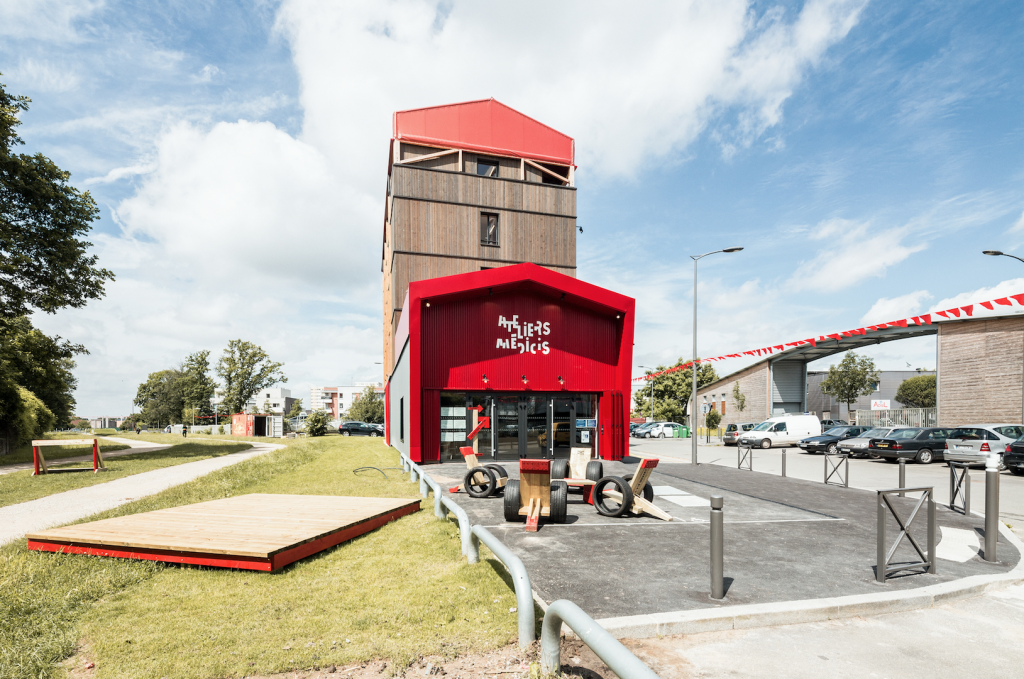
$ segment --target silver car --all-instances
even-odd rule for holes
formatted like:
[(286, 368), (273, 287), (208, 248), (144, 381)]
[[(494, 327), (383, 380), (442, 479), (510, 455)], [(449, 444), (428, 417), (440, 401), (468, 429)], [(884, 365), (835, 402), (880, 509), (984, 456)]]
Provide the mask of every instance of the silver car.
[(945, 460), (975, 464), (984, 464), (990, 454), (995, 453), (1001, 458), (1008, 445), (1024, 435), (1024, 424), (997, 423), (995, 424), (974, 424), (957, 427), (950, 434), (946, 441)]
[(907, 426), (897, 426), (893, 427), (877, 427), (869, 430), (857, 437), (844, 440), (839, 444), (839, 452), (855, 457), (868, 456), (868, 451), (870, 440), (874, 438), (887, 438), (894, 430), (911, 428)]
[(727, 425), (723, 438), (724, 445), (737, 445), (740, 437), (745, 432), (753, 430), (757, 423), (749, 423), (737, 423)]

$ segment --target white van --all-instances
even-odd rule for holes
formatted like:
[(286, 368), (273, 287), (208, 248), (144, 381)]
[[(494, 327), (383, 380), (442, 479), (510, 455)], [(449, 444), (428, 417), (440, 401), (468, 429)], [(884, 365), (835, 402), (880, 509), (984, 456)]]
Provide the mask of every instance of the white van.
[(821, 424), (816, 416), (804, 414), (786, 414), (772, 417), (760, 423), (752, 430), (743, 433), (738, 443), (743, 446), (767, 448), (774, 446), (785, 446), (796, 445), (800, 440), (809, 436), (819, 436), (822, 432)]

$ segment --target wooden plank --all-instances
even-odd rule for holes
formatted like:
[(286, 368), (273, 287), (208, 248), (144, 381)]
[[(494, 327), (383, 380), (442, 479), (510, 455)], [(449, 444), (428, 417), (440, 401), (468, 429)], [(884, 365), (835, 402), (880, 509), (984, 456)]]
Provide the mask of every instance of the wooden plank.
[(65, 439), (61, 440), (57, 439), (37, 440), (32, 441), (31, 445), (36, 447), (47, 446), (85, 445), (92, 446), (97, 439), (93, 438), (88, 439)]

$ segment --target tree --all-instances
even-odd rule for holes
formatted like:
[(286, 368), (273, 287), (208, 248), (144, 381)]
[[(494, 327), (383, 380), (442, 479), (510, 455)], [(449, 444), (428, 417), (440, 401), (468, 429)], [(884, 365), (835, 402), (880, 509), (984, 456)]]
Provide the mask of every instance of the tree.
[(42, 401), (31, 392), (20, 385), (17, 389), (21, 404), (16, 413), (18, 420), (15, 428), (18, 434), (18, 441), (25, 444), (32, 439), (40, 437), (46, 432), (52, 430), (55, 420), (54, 416)]
[(847, 353), (838, 367), (834, 365), (830, 366), (828, 375), (822, 382), (820, 387), (823, 394), (830, 395), (840, 402), (847, 404), (849, 419), (852, 405), (860, 396), (869, 395), (873, 393), (880, 374), (871, 358), (865, 356), (859, 357), (852, 351)]
[(705, 423), (708, 429), (716, 429), (720, 423), (722, 418), (721, 414), (718, 410), (713, 408), (709, 411), (705, 417)]
[(291, 408), (287, 415), (288, 418), (293, 418), (298, 417), (302, 414), (303, 410), (302, 405), (302, 399), (296, 399), (293, 403)]
[[(32, 326), (28, 318), (23, 316), (13, 319), (0, 319), (0, 379), (7, 383), (6, 389), (0, 388), (11, 399), (13, 386), (18, 385), (26, 388), (42, 401), (55, 417), (55, 427), (62, 428), (70, 426), (75, 404), (73, 393), (78, 384), (73, 372), (75, 366), (74, 355), (87, 352), (82, 346), (69, 343), (58, 336), (51, 338)], [(12, 421), (3, 414), (12, 414), (13, 410), (2, 409), (0, 413), (0, 429), (10, 429)], [(0, 401), (6, 400), (0, 395)]]
[(907, 379), (902, 382), (895, 395), (895, 400), (905, 406), (913, 408), (931, 408), (936, 406), (936, 375), (923, 375)]
[(88, 192), (80, 192), (68, 183), (70, 175), (41, 154), (30, 155), (13, 153), (14, 147), (25, 144), (15, 131), (21, 123), (18, 116), (29, 108), (30, 98), (10, 95), (0, 83), (0, 318), (14, 318), (30, 314), (34, 308), (51, 314), (64, 307), (80, 308), (90, 300), (104, 296), (104, 282), (114, 280), (114, 275), (106, 269), (97, 268), (98, 256), (86, 254), (92, 244), (81, 239), (91, 228), (91, 222), (98, 218), (99, 210)]
[(317, 437), (326, 435), (329, 422), (329, 417), (327, 412), (323, 410), (317, 410), (310, 414), (306, 420), (306, 431), (309, 436)]
[(223, 379), (225, 393), (224, 400), (232, 413), (241, 412), (248, 400), (260, 390), (278, 383), (287, 383), (287, 378), (280, 369), (284, 363), (271, 361), (262, 348), (249, 342), (241, 340), (231, 340), (218, 362), (216, 373)]
[[(211, 400), (216, 386), (209, 374), (209, 350), (202, 350), (189, 355), (181, 367), (181, 392), (184, 405), (197, 416), (213, 414)], [(185, 418), (190, 420), (191, 411)]]
[[(679, 422), (683, 422), (688, 415), (689, 401), (692, 389), (692, 369), (688, 368), (653, 378), (654, 408), (654, 419)], [(634, 394), (635, 411), (642, 416), (650, 414), (650, 401), (651, 387), (649, 381), (645, 387)], [(698, 389), (717, 380), (717, 373), (712, 363), (699, 363), (698, 368)], [(659, 366), (653, 371), (648, 371), (647, 375), (665, 370), (666, 366)], [(687, 362), (680, 358), (674, 365), (679, 366)]]
[(174, 424), (183, 422), (184, 402), (182, 392), (182, 372), (176, 369), (170, 369), (151, 373), (148, 377), (147, 381), (139, 385), (134, 403), (140, 410), (140, 420), (152, 425), (163, 424)]
[(742, 413), (745, 409), (746, 401), (746, 396), (740, 391), (739, 382), (738, 380), (734, 385), (732, 392), (733, 400), (737, 411)]
[(360, 395), (349, 408), (347, 415), (348, 419), (371, 423), (384, 423), (385, 407), (383, 396), (377, 393), (374, 386), (366, 386)]

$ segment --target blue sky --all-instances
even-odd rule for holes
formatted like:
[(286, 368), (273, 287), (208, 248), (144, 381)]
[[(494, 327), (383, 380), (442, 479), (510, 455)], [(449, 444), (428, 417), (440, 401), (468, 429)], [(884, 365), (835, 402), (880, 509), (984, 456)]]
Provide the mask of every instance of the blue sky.
[[(140, 380), (200, 349), (220, 350), (238, 336), (260, 344), (285, 365), (293, 393), (308, 400), (308, 387), (376, 378), (381, 339), (379, 256), (387, 147), (393, 110), (492, 96), (576, 138), (580, 277), (637, 298), (636, 364), (668, 363), (691, 354), (692, 265), (688, 256), (739, 244), (745, 251), (701, 261), (699, 353), (723, 354), (1024, 291), (1024, 264), (979, 254), (990, 247), (1024, 255), (1024, 7), (1012, 2), (888, 3), (842, 0), (799, 3), (685, 2), (637, 5), (393, 1), (362, 4), (319, 2), (68, 2), (32, 0), (0, 4), (0, 72), (9, 91), (33, 97), (21, 131), (29, 151), (48, 154), (95, 196), (103, 211), (93, 239), (103, 264), (119, 275), (104, 301), (35, 320), (43, 329), (86, 344), (92, 353), (79, 359), (79, 414), (123, 414)], [(882, 368), (933, 367), (934, 339), (882, 344), (871, 352)], [(715, 366), (724, 373), (744, 365), (734, 361)]]

